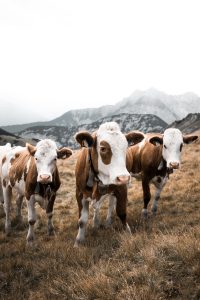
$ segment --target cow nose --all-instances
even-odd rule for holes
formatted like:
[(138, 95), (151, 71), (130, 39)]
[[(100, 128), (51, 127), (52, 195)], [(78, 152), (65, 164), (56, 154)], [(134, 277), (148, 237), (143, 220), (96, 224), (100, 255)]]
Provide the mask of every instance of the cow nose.
[(50, 176), (51, 175), (46, 174), (42, 174), (42, 176), (41, 174), (39, 178), (41, 182), (49, 182)]
[(121, 185), (126, 184), (128, 184), (130, 180), (130, 176), (118, 176), (116, 179), (117, 184)]
[(177, 162), (170, 162), (170, 168), (174, 169), (178, 169), (179, 167), (179, 163)]

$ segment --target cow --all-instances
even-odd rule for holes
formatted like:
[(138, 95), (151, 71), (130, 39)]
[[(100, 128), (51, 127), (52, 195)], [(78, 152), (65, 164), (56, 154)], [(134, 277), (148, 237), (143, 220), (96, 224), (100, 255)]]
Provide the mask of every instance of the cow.
[[(1, 171), (2, 159), (7, 153), (8, 152), (11, 150), (11, 145), (12, 144), (8, 143), (5, 145), (0, 146), (0, 179), (1, 177)], [(2, 187), (0, 184), (0, 203), (4, 204), (3, 203), (3, 194)]]
[(45, 209), (48, 219), (48, 235), (54, 234), (54, 229), (52, 221), (54, 201), (56, 197), (56, 193), (60, 186), (60, 180), (57, 165), (57, 159), (61, 159), (67, 158), (72, 155), (72, 151), (68, 148), (64, 147), (58, 150), (55, 142), (49, 139), (40, 140), (35, 146), (27, 143), (25, 148), (20, 151), (15, 148), (6, 154), (2, 160), (2, 185), (4, 200), (4, 208), (6, 216), (5, 229), (6, 235), (11, 231), (10, 211), (10, 207), (13, 188), (17, 193), (17, 201), (19, 210), (20, 212), (23, 198), (25, 195), (28, 209), (28, 219), (29, 227), (27, 237), (27, 242), (29, 243), (33, 242), (35, 238), (34, 233), (34, 225), (36, 221), (35, 202), (38, 202), (43, 209)]
[[(151, 211), (154, 215), (157, 211), (159, 198), (162, 191), (169, 178), (170, 174), (175, 170), (179, 169), (180, 165), (181, 155), (182, 148), (184, 143), (187, 144), (191, 143), (198, 139), (198, 135), (183, 135), (179, 129), (173, 128), (167, 128), (163, 134), (156, 133), (152, 133), (146, 134), (142, 142), (132, 146), (127, 149), (127, 155), (126, 159), (127, 163), (127, 168), (131, 175), (137, 179), (142, 181), (143, 195), (144, 207), (142, 211), (144, 217), (146, 218), (148, 214), (147, 210), (148, 204), (151, 198), (150, 187), (151, 182), (156, 188), (155, 194)], [(111, 198), (109, 202), (108, 217), (108, 222), (111, 222), (112, 211), (113, 211), (115, 204), (115, 199)]]
[[(122, 223), (124, 229), (130, 232), (130, 228), (126, 220), (127, 186), (130, 180), (130, 175), (126, 167), (126, 151), (129, 143), (139, 143), (145, 136), (139, 132), (131, 132), (125, 135), (120, 130), (119, 125), (115, 122), (107, 122), (100, 125), (99, 129), (92, 134), (86, 131), (78, 132), (75, 136), (76, 141), (80, 144), (81, 148), (77, 161), (75, 169), (76, 183), (76, 195), (79, 211), (78, 232), (75, 243), (75, 247), (85, 240), (85, 230), (88, 219), (89, 207), (89, 202), (92, 200), (94, 208), (98, 210), (98, 207), (102, 202), (107, 194), (110, 194), (116, 197), (116, 212)], [(98, 217), (97, 215), (94, 219), (94, 226), (99, 227)]]

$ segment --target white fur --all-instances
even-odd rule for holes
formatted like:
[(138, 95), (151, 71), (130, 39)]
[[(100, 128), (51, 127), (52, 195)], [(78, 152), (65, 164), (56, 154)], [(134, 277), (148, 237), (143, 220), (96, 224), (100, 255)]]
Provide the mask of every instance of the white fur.
[[(104, 185), (116, 184), (116, 178), (120, 176), (128, 176), (130, 175), (126, 168), (126, 152), (128, 145), (128, 143), (124, 135), (120, 130), (119, 125), (115, 122), (109, 122), (102, 124), (99, 128), (97, 132), (97, 141), (98, 163), (98, 176)], [(106, 141), (110, 145), (112, 153), (111, 163), (107, 165), (103, 163), (100, 154), (100, 141)]]
[[(183, 138), (182, 134), (180, 130), (175, 128), (169, 128), (164, 131), (163, 140), (163, 146), (162, 155), (164, 159), (167, 163), (167, 167), (170, 167), (170, 163), (176, 163), (180, 164), (180, 153), (181, 155), (180, 148), (181, 144), (183, 144)], [(166, 149), (165, 147), (166, 145)]]
[(37, 143), (36, 148), (37, 149), (34, 155), (37, 160), (36, 161), (36, 166), (38, 174), (37, 181), (40, 181), (40, 176), (44, 175), (48, 175), (50, 176), (49, 180), (51, 183), (52, 179), (52, 175), (56, 167), (56, 160), (55, 160), (57, 157), (57, 147), (55, 142), (51, 140), (47, 139), (46, 139)]

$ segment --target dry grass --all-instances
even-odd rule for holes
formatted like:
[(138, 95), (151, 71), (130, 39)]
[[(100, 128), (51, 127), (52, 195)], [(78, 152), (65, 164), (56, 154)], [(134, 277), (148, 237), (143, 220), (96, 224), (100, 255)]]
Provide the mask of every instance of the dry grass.
[[(76, 159), (76, 155), (68, 160), (61, 163), (59, 167), (62, 180), (62, 186), (55, 204), (54, 221), (57, 236), (49, 238), (46, 234), (46, 215), (38, 206), (38, 220), (36, 228), (36, 237), (37, 241), (33, 248), (26, 246), (27, 223), (26, 206), (23, 207), (24, 221), (19, 226), (14, 218), (15, 204), (13, 200), (13, 229), (10, 237), (5, 237), (3, 230), (4, 226), (4, 214), (1, 206), (0, 211), (0, 299), (27, 299), (31, 300), (44, 299), (119, 299), (200, 299), (200, 171), (200, 144), (184, 146), (182, 160), (182, 168), (172, 175), (162, 194), (157, 215), (151, 216), (145, 221), (141, 218), (142, 200), (141, 182), (134, 181), (129, 190), (128, 218), (133, 234), (129, 236), (120, 230), (119, 222), (116, 217), (112, 228), (96, 230), (92, 228), (92, 210), (90, 214), (90, 221), (88, 225), (86, 245), (74, 250), (73, 246), (77, 232), (77, 219), (78, 213), (75, 196), (74, 164)], [(107, 202), (100, 213), (104, 221), (107, 211)]]

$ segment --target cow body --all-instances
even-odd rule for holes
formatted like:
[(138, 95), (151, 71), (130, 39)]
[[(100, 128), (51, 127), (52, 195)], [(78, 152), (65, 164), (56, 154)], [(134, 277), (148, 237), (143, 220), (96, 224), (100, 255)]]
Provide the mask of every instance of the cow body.
[[(76, 179), (76, 196), (79, 209), (79, 227), (78, 234), (76, 238), (75, 246), (76, 246), (85, 239), (85, 228), (88, 220), (89, 206), (89, 202), (93, 199), (93, 205), (95, 210), (98, 211), (99, 207), (107, 194), (109, 194), (116, 198), (116, 212), (121, 221), (124, 228), (130, 231), (130, 229), (126, 221), (127, 188), (127, 184), (130, 179), (130, 175), (126, 167), (126, 152), (128, 145), (127, 141), (135, 141), (140, 142), (143, 138), (143, 134), (132, 132), (125, 137), (121, 132), (117, 123), (113, 122), (109, 122), (101, 125), (97, 132), (92, 135), (87, 132), (81, 132), (76, 135), (76, 139), (82, 147), (78, 157), (75, 171)], [(94, 216), (94, 225), (99, 226), (98, 212)], [(88, 146), (85, 148), (82, 146)]]
[(173, 170), (178, 169), (180, 165), (180, 156), (183, 144), (184, 143), (190, 143), (196, 140), (198, 136), (191, 135), (187, 135), (183, 136), (179, 129), (174, 128), (166, 129), (163, 135), (159, 134), (147, 134), (145, 139), (140, 143), (131, 147), (127, 151), (127, 168), (133, 177), (137, 178), (142, 180), (143, 195), (144, 205), (143, 212), (144, 216), (147, 216), (147, 207), (151, 197), (150, 190), (150, 183), (153, 183), (155, 185), (156, 189), (155, 195), (152, 207), (152, 211), (154, 214), (157, 210), (158, 201), (160, 197), (160, 194), (167, 181), (169, 177), (169, 174), (173, 172)]
[(29, 228), (27, 238), (28, 243), (34, 239), (34, 235), (33, 228), (36, 221), (35, 202), (39, 203), (41, 207), (45, 209), (48, 217), (48, 233), (51, 234), (54, 232), (52, 221), (53, 207), (57, 191), (60, 186), (60, 180), (56, 162), (57, 158), (64, 158), (69, 157), (72, 153), (71, 149), (65, 148), (58, 150), (55, 143), (51, 140), (45, 139), (47, 140), (40, 141), (35, 147), (29, 144), (25, 147), (21, 149), (14, 148), (6, 154), (2, 161), (2, 184), (4, 200), (4, 208), (6, 215), (5, 229), (6, 233), (9, 233), (11, 228), (10, 213), (10, 208), (12, 193), (12, 189), (16, 189), (17, 197), (18, 216), (21, 217), (21, 208), (23, 197), (26, 197), (28, 209), (28, 216)]

